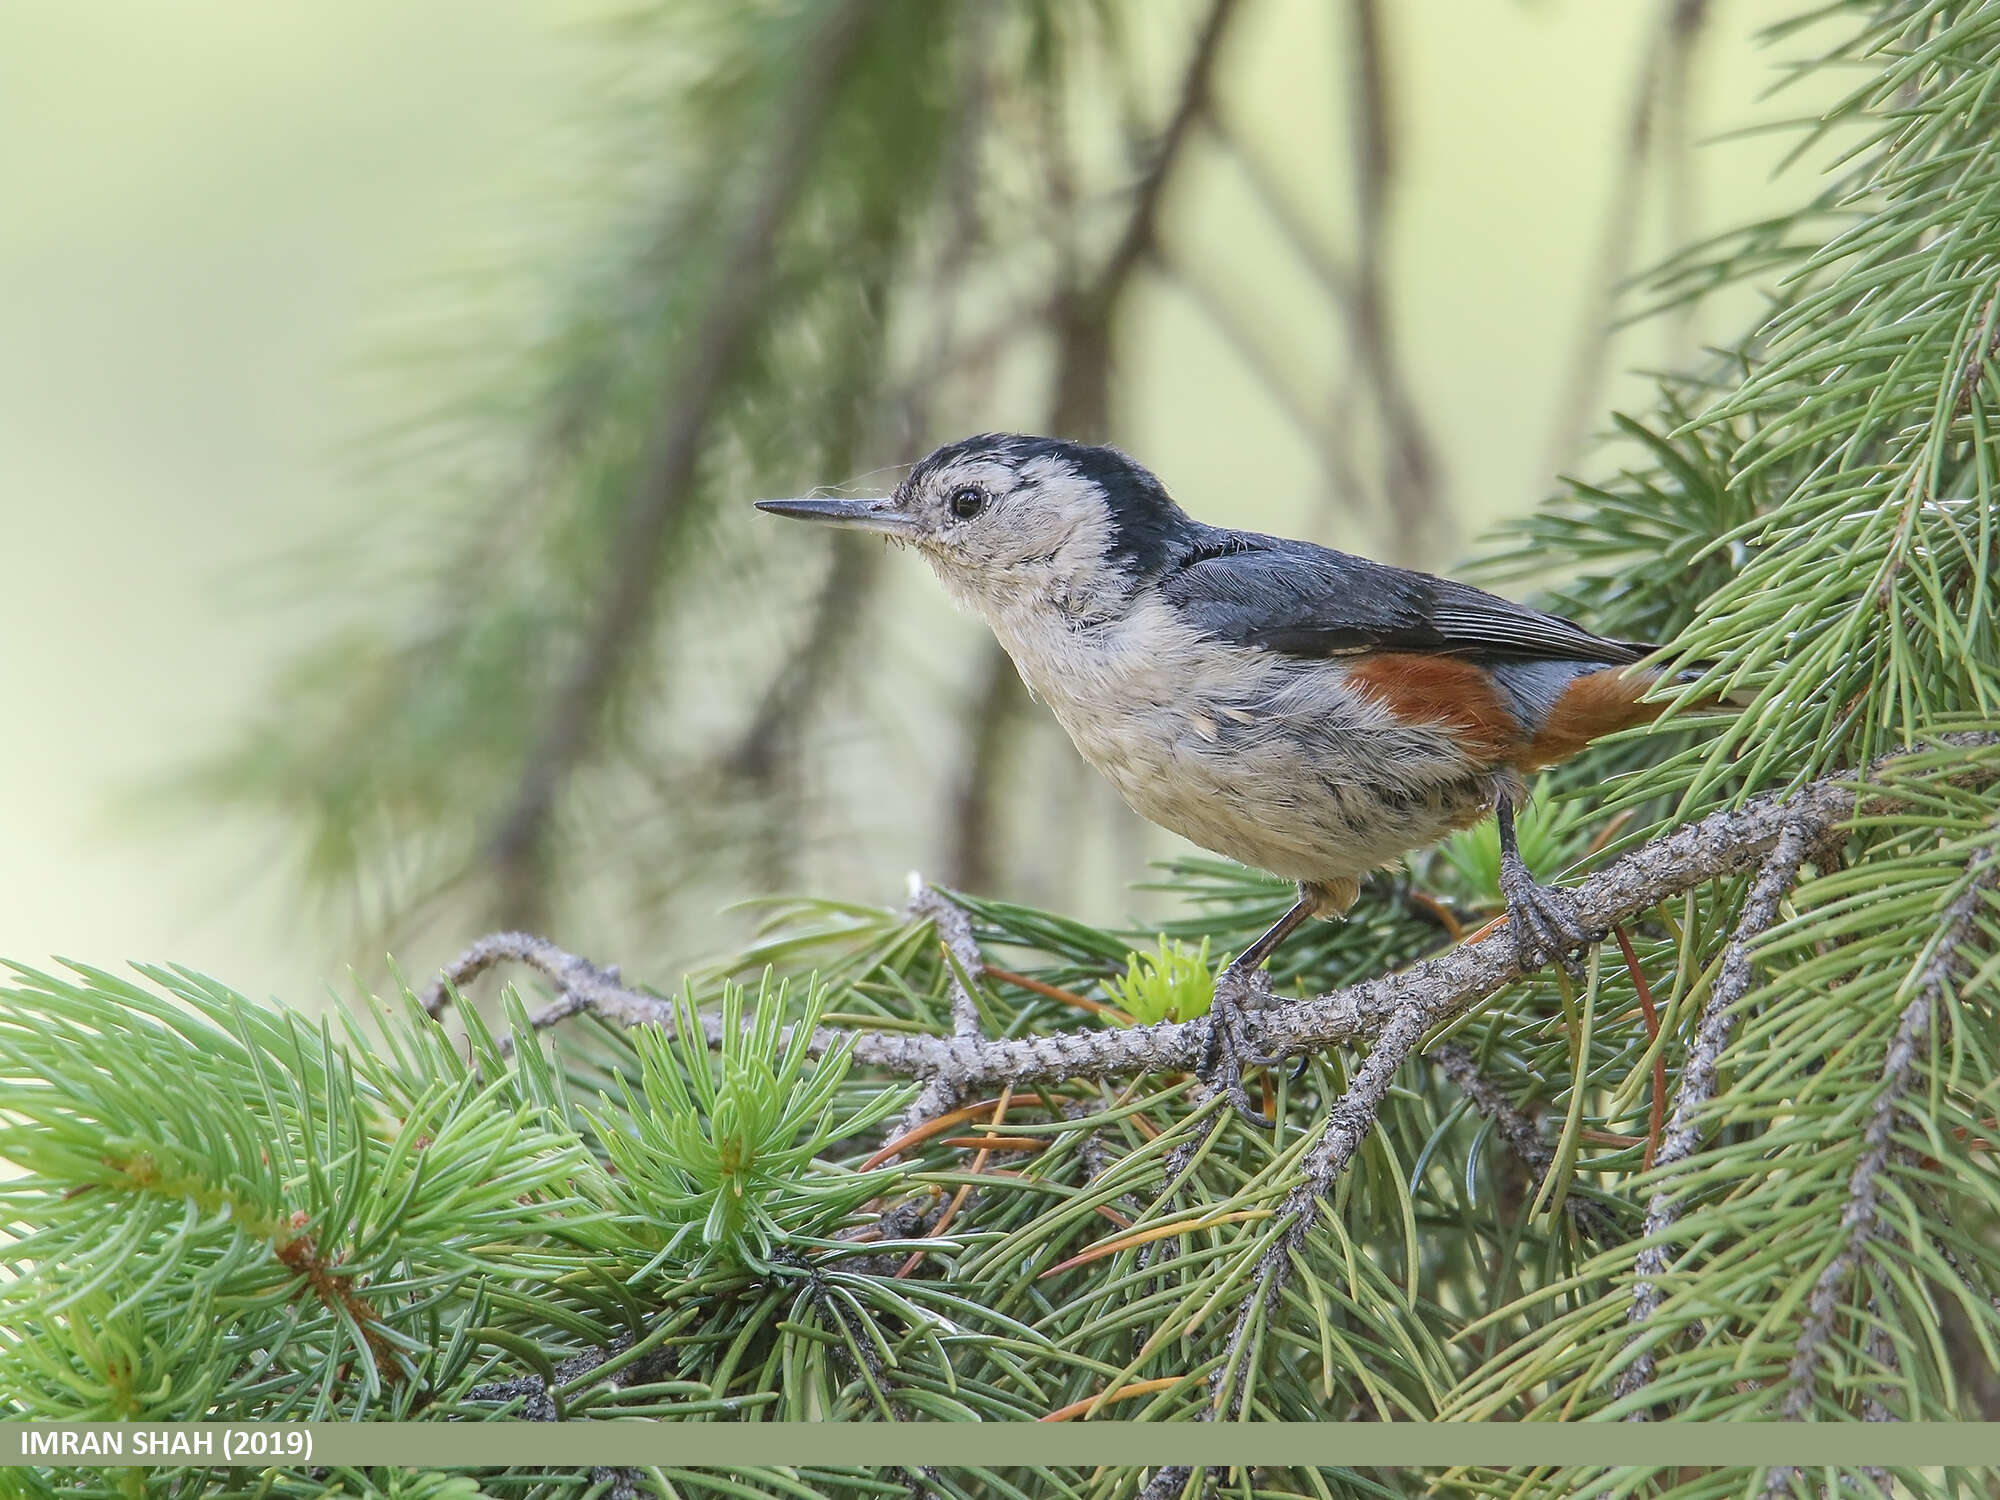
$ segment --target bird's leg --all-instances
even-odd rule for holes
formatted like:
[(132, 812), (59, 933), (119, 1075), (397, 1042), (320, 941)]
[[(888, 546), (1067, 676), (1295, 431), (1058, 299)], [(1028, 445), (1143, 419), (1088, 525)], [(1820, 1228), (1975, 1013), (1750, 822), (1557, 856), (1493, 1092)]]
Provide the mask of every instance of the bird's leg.
[(1299, 901), (1217, 976), (1200, 1074), (1206, 1083), (1225, 1092), (1239, 1115), (1262, 1128), (1272, 1122), (1251, 1104), (1242, 1076), (1245, 1066), (1273, 1066), (1282, 1059), (1253, 1049), (1245, 1036), (1244, 1023), (1249, 1009), (1260, 1008), (1272, 998), (1270, 979), (1261, 966), (1273, 951), (1317, 910), (1318, 898), (1302, 889)]
[(1500, 850), (1500, 884), (1507, 903), (1508, 918), (1523, 965), (1532, 965), (1553, 958), (1573, 977), (1581, 977), (1581, 966), (1571, 951), (1602, 941), (1605, 933), (1588, 930), (1577, 915), (1573, 898), (1566, 891), (1534, 881), (1519, 852), (1512, 799), (1502, 794), (1497, 803)]

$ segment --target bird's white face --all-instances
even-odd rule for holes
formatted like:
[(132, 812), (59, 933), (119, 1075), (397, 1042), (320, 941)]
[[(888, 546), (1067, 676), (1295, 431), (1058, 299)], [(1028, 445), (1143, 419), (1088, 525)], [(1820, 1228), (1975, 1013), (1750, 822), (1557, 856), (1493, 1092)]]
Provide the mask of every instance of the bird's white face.
[(1069, 611), (1084, 611), (1125, 590), (1124, 574), (1111, 559), (1113, 521), (1102, 489), (1059, 456), (1039, 455), (1022, 460), (972, 453), (928, 469), (920, 466), (897, 492), (897, 501), (918, 523), (911, 540), (957, 600), (985, 616), (1021, 606), (1055, 603)]
[(918, 465), (890, 497), (874, 501), (793, 501), (761, 503), (767, 511), (877, 532), (920, 551), (957, 602), (991, 621), (1022, 610), (1056, 608), (1074, 617), (1099, 617), (1129, 596), (1130, 577), (1114, 556), (1114, 521), (1104, 488), (1059, 452), (1020, 450), (1003, 440), (987, 445), (968, 443), (941, 450)]

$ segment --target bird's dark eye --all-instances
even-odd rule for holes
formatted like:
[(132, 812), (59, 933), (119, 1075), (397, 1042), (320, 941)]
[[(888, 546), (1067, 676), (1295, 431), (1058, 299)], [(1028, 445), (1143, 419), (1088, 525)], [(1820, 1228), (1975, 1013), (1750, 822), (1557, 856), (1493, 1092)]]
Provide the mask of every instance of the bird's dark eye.
[(948, 503), (953, 516), (961, 520), (970, 519), (979, 514), (986, 504), (986, 494), (979, 486), (964, 484), (951, 492)]

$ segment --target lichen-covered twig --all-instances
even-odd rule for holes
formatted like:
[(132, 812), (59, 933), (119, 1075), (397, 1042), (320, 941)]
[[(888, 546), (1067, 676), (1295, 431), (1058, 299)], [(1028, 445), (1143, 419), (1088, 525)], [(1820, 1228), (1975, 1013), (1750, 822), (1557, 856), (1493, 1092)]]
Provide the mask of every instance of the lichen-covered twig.
[[(1800, 815), (1784, 824), (1750, 891), (1701, 1016), (1655, 1165), (1670, 1167), (1690, 1157), (1700, 1141), (1701, 1117), (1715, 1094), (1721, 1055), (1735, 1026), (1735, 1005), (1748, 993), (1752, 977), (1751, 949), (1775, 919), (1780, 901), (1793, 884), (1807, 852), (1822, 835), (1825, 823)], [(1660, 1302), (1656, 1279), (1666, 1271), (1667, 1255), (1663, 1237), (1679, 1218), (1679, 1201), (1671, 1187), (1655, 1191), (1648, 1205), (1644, 1234), (1652, 1241), (1636, 1257), (1631, 1322), (1639, 1329), (1652, 1317)], [(1652, 1380), (1657, 1358), (1649, 1346), (1621, 1374), (1614, 1390), (1618, 1397), (1633, 1395)], [(1627, 1420), (1646, 1420), (1650, 1414), (1643, 1407), (1629, 1414)]]
[[(1570, 890), (1580, 921), (1604, 929), (1649, 910), (1663, 899), (1757, 866), (1789, 825), (1817, 830), (1835, 826), (1855, 811), (1851, 773), (1813, 783), (1791, 796), (1769, 795), (1671, 832), (1615, 861)], [(1414, 1006), (1433, 1010), (1439, 1023), (1456, 1017), (1528, 969), (1521, 964), (1513, 935), (1503, 926), (1478, 942), (1466, 943), (1404, 970), (1322, 996), (1255, 1011), (1245, 1019), (1248, 1042), (1262, 1053), (1291, 1058), (1377, 1037), (1393, 1017)], [(906, 1034), (871, 1034), (856, 1040), (856, 1061), (919, 1077), (938, 1068), (956, 1074), (967, 1087), (1111, 1076), (1139, 1071), (1190, 1071), (1201, 1058), (1202, 1023), (1163, 1023), (1114, 1031), (1070, 1031), (998, 1041), (972, 1041)]]
[(1216, 1399), (1215, 1416), (1232, 1419), (1241, 1401), (1241, 1386), (1233, 1381), (1239, 1353), (1256, 1320), (1280, 1296), (1290, 1272), (1292, 1255), (1304, 1242), (1319, 1209), (1369, 1136), (1397, 1069), (1414, 1054), (1434, 1020), (1422, 1007), (1412, 1007), (1392, 1019), (1375, 1041), (1367, 1059), (1353, 1075), (1347, 1089), (1320, 1127), (1317, 1140), (1301, 1162), (1302, 1178), (1284, 1199), (1278, 1216), (1284, 1227), (1259, 1262), (1251, 1292), (1240, 1305), (1227, 1356), (1210, 1381)]
[[(438, 1018), (453, 996), (489, 970), (504, 964), (519, 964), (539, 972), (556, 986), (557, 998), (529, 1018), (535, 1031), (546, 1029), (585, 1010), (620, 1025), (659, 1024), (671, 1032), (677, 1027), (672, 1002), (624, 987), (616, 967), (602, 968), (543, 939), (523, 932), (498, 932), (479, 939), (450, 964), (418, 999), (426, 1013)], [(711, 1045), (720, 1043), (720, 1024), (704, 1017)], [(503, 1055), (511, 1051), (512, 1038), (499, 1041)]]
[(1781, 1414), (1788, 1420), (1803, 1420), (1812, 1410), (1823, 1347), (1832, 1335), (1844, 1292), (1858, 1269), (1870, 1242), (1880, 1231), (1880, 1177), (1895, 1148), (1893, 1134), (1945, 990), (1968, 963), (1967, 946), (1986, 895), (2000, 879), (2000, 845), (1988, 844), (1976, 852), (1969, 864), (1966, 886), (1947, 908), (1946, 918), (1920, 971), (1916, 992), (1903, 1013), (1885, 1059), (1880, 1087), (1862, 1136), (1862, 1151), (1850, 1175), (1839, 1250), (1817, 1278), (1790, 1365)]
[[(978, 1040), (981, 1036), (980, 1008), (966, 981), (977, 982), (984, 974), (984, 964), (965, 909), (912, 873), (906, 918), (930, 920), (952, 961), (946, 965), (954, 1038)], [(932, 1073), (893, 1134), (905, 1133), (957, 1108), (970, 1090), (966, 1084), (940, 1073)]]

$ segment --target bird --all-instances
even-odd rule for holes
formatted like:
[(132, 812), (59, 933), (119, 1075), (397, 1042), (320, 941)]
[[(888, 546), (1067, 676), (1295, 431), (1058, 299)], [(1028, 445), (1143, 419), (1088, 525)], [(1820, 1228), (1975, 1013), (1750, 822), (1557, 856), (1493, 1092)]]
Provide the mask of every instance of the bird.
[(1660, 670), (1639, 665), (1660, 647), (1600, 636), (1573, 622), (1454, 581), (1297, 540), (1203, 523), (1184, 512), (1154, 474), (1117, 448), (1042, 436), (990, 432), (943, 445), (915, 464), (887, 497), (766, 499), (757, 508), (778, 516), (875, 533), (919, 552), (956, 603), (981, 618), (1081, 753), (1136, 813), (1210, 851), (1296, 882), (1296, 903), (1218, 975), (1200, 1072), (1247, 1119), (1269, 1123), (1250, 1103), (1242, 1070), (1279, 1061), (1256, 1050), (1245, 1032), (1247, 1012), (1274, 1003), (1262, 965), (1307, 919), (1344, 917), (1369, 874), (1492, 814), (1498, 821), (1501, 889), (1524, 962), (1562, 961), (1605, 936), (1585, 928), (1568, 893), (1535, 880), (1520, 856), (1515, 819), (1531, 773), (1570, 758), (1600, 736), (1651, 721), (1664, 706), (1647, 695)]

